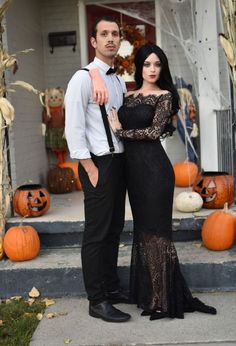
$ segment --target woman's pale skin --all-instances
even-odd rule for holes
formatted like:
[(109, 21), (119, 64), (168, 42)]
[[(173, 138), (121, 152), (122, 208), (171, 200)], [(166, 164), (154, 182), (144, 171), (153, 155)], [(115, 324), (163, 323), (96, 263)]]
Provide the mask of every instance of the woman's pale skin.
[[(143, 83), (141, 88), (137, 90), (127, 93), (126, 96), (131, 95), (135, 97), (141, 94), (144, 96), (150, 95), (155, 95), (159, 96), (168, 93), (168, 91), (160, 89), (156, 84), (156, 82), (159, 78), (161, 70), (161, 63), (159, 57), (155, 53), (151, 53), (144, 62), (143, 67), (142, 75), (143, 79)], [(117, 110), (113, 108), (110, 111), (108, 117), (109, 123), (114, 133), (118, 130), (122, 128), (121, 124), (118, 119)]]

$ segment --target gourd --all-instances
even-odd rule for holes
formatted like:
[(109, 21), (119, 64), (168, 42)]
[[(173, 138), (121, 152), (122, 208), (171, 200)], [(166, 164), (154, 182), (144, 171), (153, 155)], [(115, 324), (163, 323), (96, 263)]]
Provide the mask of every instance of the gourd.
[(190, 191), (185, 191), (178, 194), (178, 195), (175, 199), (175, 203), (176, 209), (182, 212), (194, 212), (199, 211), (202, 207), (203, 203), (203, 199), (202, 198), (198, 193)]
[(63, 168), (56, 166), (48, 171), (47, 181), (47, 185), (50, 192), (52, 193), (59, 194), (68, 193), (72, 192), (75, 188), (75, 178), (74, 173), (72, 169), (68, 167)]
[(59, 163), (59, 167), (63, 168), (64, 167), (68, 167), (72, 169), (74, 173), (76, 182), (76, 189), (78, 190), (82, 190), (82, 186), (79, 178), (78, 167), (79, 163), (77, 162), (65, 162), (60, 164)]
[(32, 226), (26, 225), (20, 225), (18, 226), (14, 226), (9, 229), (6, 233), (4, 238), (3, 245), (4, 250), (9, 259), (13, 261), (23, 261), (30, 260), (36, 257), (40, 250), (40, 240), (37, 232)]
[(186, 187), (191, 186), (194, 182), (196, 178), (198, 171), (198, 167), (195, 163), (188, 161), (182, 161), (174, 163), (173, 167), (175, 175), (175, 185), (179, 187)]
[(49, 210), (50, 204), (50, 196), (46, 188), (42, 187), (41, 185), (35, 184), (29, 185), (23, 185), (17, 188), (14, 194), (13, 199), (13, 206), (16, 213), (22, 216), (27, 217), (37, 217), (45, 214)]
[(223, 210), (212, 212), (203, 223), (202, 232), (202, 237), (203, 243), (207, 248), (211, 250), (220, 251), (228, 249), (232, 247), (234, 243), (235, 239), (235, 218), (228, 210), (228, 205), (226, 202)]
[(223, 208), (226, 201), (230, 206), (234, 201), (234, 177), (225, 172), (203, 172), (198, 174), (192, 187), (193, 191), (198, 192), (202, 196), (203, 200), (203, 207), (211, 209), (219, 209)]

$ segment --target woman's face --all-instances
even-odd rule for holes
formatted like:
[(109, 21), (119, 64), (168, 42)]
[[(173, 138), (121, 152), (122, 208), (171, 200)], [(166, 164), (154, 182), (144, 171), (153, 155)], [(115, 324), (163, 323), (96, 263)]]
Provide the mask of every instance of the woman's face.
[(155, 53), (151, 53), (144, 62), (142, 74), (143, 80), (149, 83), (157, 83), (155, 82), (159, 79), (161, 71), (161, 63), (159, 58)]

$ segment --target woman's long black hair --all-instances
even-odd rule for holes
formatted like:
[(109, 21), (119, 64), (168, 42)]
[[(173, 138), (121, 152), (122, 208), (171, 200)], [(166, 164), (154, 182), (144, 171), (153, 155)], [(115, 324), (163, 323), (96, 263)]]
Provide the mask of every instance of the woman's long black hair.
[(161, 64), (161, 69), (160, 76), (156, 83), (159, 88), (170, 91), (172, 94), (173, 99), (172, 106), (173, 115), (177, 113), (179, 109), (179, 96), (177, 90), (174, 85), (172, 79), (170, 71), (167, 57), (164, 52), (159, 46), (152, 44), (146, 44), (140, 47), (135, 56), (134, 62), (135, 64), (135, 73), (134, 77), (136, 84), (136, 90), (140, 89), (143, 83), (143, 79), (142, 74), (144, 62), (150, 54), (155, 53), (160, 60)]

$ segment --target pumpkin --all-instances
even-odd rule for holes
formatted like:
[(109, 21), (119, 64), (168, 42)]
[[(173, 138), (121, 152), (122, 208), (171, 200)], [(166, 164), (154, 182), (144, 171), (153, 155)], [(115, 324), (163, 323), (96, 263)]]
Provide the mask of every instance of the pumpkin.
[(223, 211), (216, 211), (210, 214), (204, 222), (202, 229), (202, 237), (203, 243), (207, 248), (211, 250), (220, 251), (228, 249), (232, 247), (234, 243), (235, 239), (235, 218), (228, 210), (228, 205), (226, 202)]
[(198, 193), (189, 191), (185, 191), (178, 194), (178, 195), (175, 199), (175, 203), (176, 209), (182, 212), (194, 212), (199, 211), (202, 207), (203, 203), (203, 199), (202, 198)]
[(32, 259), (37, 256), (40, 250), (40, 240), (37, 232), (32, 226), (26, 225), (22, 225), (18, 226), (14, 226), (8, 229), (4, 237), (4, 241), (3, 246), (4, 246), (4, 250), (9, 259), (13, 261), (24, 261)]
[(173, 167), (175, 175), (175, 185), (181, 187), (187, 187), (192, 185), (195, 180), (198, 173), (198, 166), (194, 163), (189, 161), (186, 161), (182, 162), (178, 162), (174, 163)]
[(234, 225), (235, 229), (235, 242), (236, 240), (236, 218), (235, 216), (235, 221)]
[(73, 191), (75, 188), (75, 178), (74, 173), (72, 169), (68, 167), (62, 168), (57, 166), (57, 167), (50, 169), (48, 173), (47, 180), (48, 184), (47, 185), (50, 192), (57, 194), (69, 193)]
[(44, 188), (40, 185), (36, 184), (29, 185), (23, 185), (17, 188), (14, 194), (13, 199), (13, 205), (15, 212), (22, 216), (27, 217), (37, 217), (45, 214), (48, 210), (50, 206), (50, 196), (46, 188)]
[(72, 169), (74, 173), (76, 181), (76, 186), (77, 190), (82, 190), (82, 186), (79, 178), (78, 167), (79, 163), (77, 162), (65, 162), (60, 164), (59, 163), (59, 167), (68, 167)]
[(202, 196), (203, 200), (203, 207), (211, 209), (218, 209), (222, 208), (226, 202), (230, 205), (234, 202), (234, 180), (233, 176), (225, 172), (203, 172), (199, 173), (192, 187), (193, 191), (198, 192)]

